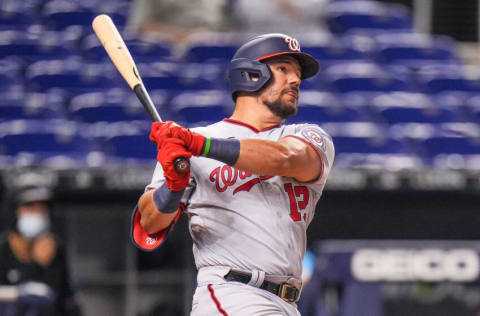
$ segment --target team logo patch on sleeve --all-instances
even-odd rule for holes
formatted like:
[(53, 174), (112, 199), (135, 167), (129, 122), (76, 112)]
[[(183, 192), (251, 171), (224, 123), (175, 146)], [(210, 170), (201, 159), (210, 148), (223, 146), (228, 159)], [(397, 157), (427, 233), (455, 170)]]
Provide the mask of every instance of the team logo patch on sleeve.
[(308, 141), (315, 146), (320, 149), (324, 152), (326, 151), (326, 144), (324, 136), (322, 134), (319, 129), (314, 128), (310, 127), (311, 128), (306, 128), (301, 131), (302, 136)]

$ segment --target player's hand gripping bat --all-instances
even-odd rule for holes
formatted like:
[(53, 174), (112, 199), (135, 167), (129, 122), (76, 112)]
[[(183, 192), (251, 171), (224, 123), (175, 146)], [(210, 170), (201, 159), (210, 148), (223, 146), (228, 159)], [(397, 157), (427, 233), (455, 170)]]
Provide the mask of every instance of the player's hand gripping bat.
[[(155, 107), (142, 81), (135, 63), (129, 51), (115, 25), (109, 16), (103, 14), (98, 16), (92, 21), (92, 26), (97, 36), (110, 58), (112, 62), (133, 91), (134, 91), (140, 101), (148, 113), (153, 122), (162, 121), (160, 116)], [(174, 163), (176, 171), (181, 174), (185, 173), (190, 167), (188, 159), (181, 157), (176, 159)]]

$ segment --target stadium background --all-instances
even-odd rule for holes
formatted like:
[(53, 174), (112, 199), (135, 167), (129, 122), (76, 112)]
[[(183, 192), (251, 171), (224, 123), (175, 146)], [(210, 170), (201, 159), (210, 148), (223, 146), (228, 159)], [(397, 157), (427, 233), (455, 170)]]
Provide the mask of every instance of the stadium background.
[[(315, 80), (304, 83), (298, 120), (314, 120), (332, 134), (337, 150), (336, 164), (309, 231), (309, 248), (316, 257), (317, 269), (321, 269), (331, 254), (354, 252), (356, 248), (396, 249), (470, 249), (479, 253), (479, 210), (480, 96), (478, 34), (478, 1), (423, 0), (365, 1), (331, 0), (325, 7), (326, 35), (309, 40), (302, 48), (319, 58), (323, 71)], [(126, 24), (130, 1), (81, 1), (36, 0), (32, 1), (2, 1), (0, 8), (0, 167), (3, 193), (10, 186), (33, 181), (53, 186), (59, 198), (55, 213), (60, 233), (67, 243), (73, 274), (86, 315), (187, 315), (194, 286), (195, 270), (191, 253), (191, 241), (183, 218), (164, 246), (155, 253), (140, 253), (130, 243), (128, 234), (131, 211), (153, 171), (155, 149), (147, 140), (149, 122), (140, 105), (112, 66), (90, 27), (91, 20), (98, 13), (109, 13), (120, 28)], [(226, 62), (244, 34), (210, 35), (195, 43), (181, 56), (173, 55), (167, 42), (155, 43), (124, 33), (144, 81), (162, 115), (190, 126), (227, 117), (232, 106), (224, 76)], [(379, 282), (393, 287), (382, 289), (384, 314), (365, 310), (365, 315), (437, 315), (478, 316), (480, 312), (480, 288), (477, 282), (425, 282), (421, 276), (398, 282)], [(322, 280), (314, 296), (308, 294), (310, 309), (302, 315), (363, 315), (345, 308), (356, 302), (344, 301), (350, 280), (349, 264), (339, 272), (331, 271), (332, 280)]]

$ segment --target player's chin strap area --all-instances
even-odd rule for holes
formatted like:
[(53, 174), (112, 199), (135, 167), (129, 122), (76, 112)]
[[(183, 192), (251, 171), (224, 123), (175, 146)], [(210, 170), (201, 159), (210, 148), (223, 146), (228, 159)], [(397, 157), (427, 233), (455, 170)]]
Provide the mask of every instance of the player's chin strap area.
[(300, 281), (294, 278), (290, 278), (283, 282), (277, 283), (265, 280), (265, 271), (252, 271), (252, 273), (247, 273), (230, 270), (225, 276), (226, 281), (234, 281), (243, 283), (257, 287), (263, 289), (272, 293), (280, 297), (285, 301), (290, 303), (295, 302), (299, 299), (302, 285)]

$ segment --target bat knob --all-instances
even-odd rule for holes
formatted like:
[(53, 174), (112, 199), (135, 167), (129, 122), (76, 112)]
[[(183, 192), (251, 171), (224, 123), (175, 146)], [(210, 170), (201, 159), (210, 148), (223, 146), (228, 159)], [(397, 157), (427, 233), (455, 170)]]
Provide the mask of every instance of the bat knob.
[(190, 164), (189, 160), (183, 157), (178, 157), (180, 158), (175, 159), (174, 164), (176, 172), (180, 174), (184, 174), (186, 172), (190, 169)]

